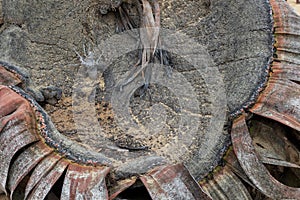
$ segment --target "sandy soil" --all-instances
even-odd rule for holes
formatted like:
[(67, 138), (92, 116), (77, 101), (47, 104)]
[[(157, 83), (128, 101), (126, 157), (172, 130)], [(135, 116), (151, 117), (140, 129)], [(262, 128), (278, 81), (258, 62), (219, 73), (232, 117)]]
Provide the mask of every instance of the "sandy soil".
[(288, 5), (292, 5), (290, 6), (293, 7), (298, 14), (300, 15), (300, 3), (298, 4), (296, 4), (296, 0), (290, 0), (286, 1), (290, 4)]

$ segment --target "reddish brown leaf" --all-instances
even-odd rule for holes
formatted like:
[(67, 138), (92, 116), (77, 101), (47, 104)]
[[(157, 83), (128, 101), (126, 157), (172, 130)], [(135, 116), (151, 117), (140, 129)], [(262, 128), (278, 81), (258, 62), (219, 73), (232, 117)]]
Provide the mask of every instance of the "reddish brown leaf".
[(296, 168), (300, 168), (300, 166), (296, 164), (288, 162), (283, 160), (279, 160), (272, 158), (265, 157), (261, 157), (261, 162), (265, 164), (275, 165), (280, 166), (289, 167)]
[(250, 111), (254, 113), (262, 116), (268, 118), (278, 121), (296, 130), (300, 131), (300, 106), (299, 108), (300, 102), (300, 85), (292, 82), (288, 80), (282, 80), (271, 77), (268, 83), (268, 86), (263, 92), (258, 99), (255, 105)]
[(9, 72), (6, 68), (1, 65), (1, 62), (0, 64), (0, 84), (3, 85), (17, 85), (21, 83), (22, 82), (17, 75), (11, 72)]
[[(21, 115), (13, 116), (9, 116), (5, 118), (11, 118), (11, 120), (8, 120), (4, 127), (1, 131), (0, 140), (2, 150), (3, 149), (8, 145), (7, 141), (9, 141), (13, 138), (23, 133), (24, 132), (30, 132), (28, 129), (26, 121), (24, 120), (23, 119), (24, 114), (19, 114)], [(6, 117), (3, 117), (1, 120)]]
[[(300, 53), (290, 52), (289, 52), (285, 50), (286, 51), (278, 51), (277, 56), (278, 57), (274, 60), (278, 61), (283, 62), (281, 61), (289, 62), (295, 64), (300, 64), (300, 59), (299, 57)], [(300, 36), (299, 37), (300, 39)]]
[(28, 101), (13, 91), (9, 88), (4, 86), (0, 86), (0, 132), (6, 126), (8, 122), (11, 123), (15, 123), (13, 127), (20, 123), (24, 123), (24, 128), (36, 133), (36, 122), (34, 113)]
[(287, 3), (286, 1), (270, 0), (270, 2), (272, 6), (274, 14), (273, 18), (274, 18), (275, 27), (275, 31), (276, 33), (280, 33), (294, 35), (300, 35), (300, 18)]
[(8, 187), (11, 193), (11, 199), (15, 189), (22, 180), (40, 161), (42, 159), (54, 150), (51, 149), (42, 142), (39, 142), (31, 146), (22, 152), (14, 162), (11, 167), (9, 172)]
[(31, 107), (29, 103), (22, 97), (13, 91), (9, 88), (4, 86), (0, 86), (0, 145), (0, 161), (1, 159), (0, 168), (0, 190), (7, 191), (5, 190), (8, 171), (11, 160), (15, 153), (25, 146), (38, 140), (39, 139), (36, 133), (36, 124), (34, 115)]
[(300, 53), (300, 27), (300, 16), (295, 13), (292, 8), (288, 5), (286, 1), (281, 1), (271, 0), (270, 2), (272, 6), (274, 14), (274, 18), (275, 36), (276, 41), (275, 45), (276, 49), (276, 53), (277, 57), (273, 59), (280, 61), (280, 62), (284, 61), (300, 65), (300, 61), (299, 57)]
[(110, 190), (110, 195), (109, 199), (113, 199), (115, 198), (122, 192), (131, 186), (135, 183), (137, 178), (135, 177), (133, 177), (128, 179), (122, 180), (117, 182), (115, 186), (113, 186)]
[(225, 193), (221, 192), (221, 188), (220, 188), (215, 180), (211, 180), (209, 181), (205, 184), (203, 184), (203, 189), (208, 193), (211, 195), (212, 199), (221, 200), (223, 200), (228, 199)]
[(300, 65), (291, 64), (283, 61), (281, 62), (273, 62), (272, 67), (272, 77), (279, 79), (285, 80), (289, 80), (293, 81), (298, 82), (300, 83)]
[(0, 117), (3, 117), (13, 112), (24, 102), (23, 98), (20, 98), (18, 94), (17, 94), (9, 88), (5, 86), (0, 85), (0, 104), (1, 102), (0, 111)]
[(61, 199), (71, 199), (75, 200), (80, 199), (104, 199), (102, 200), (108, 199), (108, 194), (105, 182), (105, 178), (109, 171), (109, 167), (102, 167), (82, 166), (75, 164), (71, 164), (68, 168), (64, 181), (62, 192)]
[[(300, 40), (299, 42), (295, 36), (288, 36), (285, 34), (276, 34), (276, 40), (277, 42), (275, 46), (277, 47), (277, 52), (279, 55), (285, 53), (283, 52), (288, 52), (296, 54), (300, 54), (300, 49), (298, 49), (296, 48), (300, 46)], [(300, 16), (299, 19), (300, 21)], [(299, 35), (300, 37), (300, 34)]]
[(61, 158), (61, 156), (60, 156), (55, 153), (51, 153), (46, 157), (39, 163), (38, 164), (33, 171), (26, 186), (25, 193), (25, 199), (31, 191), (36, 185), (40, 180), (48, 174), (50, 170), (52, 170), (57, 163)]
[(252, 199), (246, 188), (242, 182), (240, 180), (234, 173), (230, 171), (228, 167), (224, 167), (226, 168), (223, 168), (222, 172), (219, 176), (215, 176), (214, 178), (221, 189), (226, 195), (228, 199), (244, 199), (242, 200), (250, 199), (248, 200)]
[(15, 154), (18, 151), (25, 146), (38, 140), (38, 138), (30, 132), (26, 131), (12, 138), (8, 138), (9, 140), (4, 141), (3, 146), (1, 144), (0, 155), (0, 161), (1, 159), (0, 168), (0, 190), (4, 191), (6, 192), (5, 188), (10, 164), (12, 158)]
[(28, 198), (29, 199), (35, 199), (37, 200), (44, 199), (51, 189), (56, 182), (61, 176), (66, 168), (69, 164), (70, 163), (65, 160), (60, 160), (54, 167), (51, 171), (41, 178), (40, 180), (36, 186), (29, 195)]
[(289, 134), (286, 130), (286, 128), (279, 123), (271, 122), (269, 120), (257, 119), (259, 120), (251, 120), (251, 129), (250, 133), (252, 138), (255, 149), (260, 159), (263, 163), (281, 166), (299, 168), (299, 152), (296, 146), (291, 143), (285, 136)]
[(252, 187), (254, 188), (255, 187), (252, 183), (251, 181), (244, 172), (237, 159), (235, 154), (234, 154), (233, 150), (234, 149), (230, 150), (224, 159), (226, 160), (226, 166), (228, 166), (232, 172)]
[(254, 147), (252, 144), (252, 140), (249, 133), (244, 116), (242, 116), (234, 121), (232, 130), (231, 135), (232, 133), (232, 140), (235, 153), (236, 154), (241, 166), (253, 183), (254, 185), (266, 195), (272, 198), (277, 199), (298, 199), (300, 195), (300, 188), (294, 188), (286, 186), (279, 182), (273, 177), (271, 175), (266, 168), (257, 157)]
[(201, 186), (211, 195), (213, 199), (231, 199), (229, 200), (238, 199), (236, 200), (241, 199), (245, 200), (247, 199), (251, 200), (252, 199), (246, 188), (241, 181), (229, 168), (230, 167), (225, 167), (216, 172), (214, 172), (213, 179), (203, 183), (201, 183)]
[(193, 178), (188, 171), (181, 163), (177, 165), (167, 166), (158, 167), (146, 175), (141, 176), (140, 178), (144, 184), (148, 191), (150, 195), (153, 199), (211, 199), (202, 189), (198, 184)]
[(0, 138), (1, 148), (3, 149), (10, 143), (6, 143), (9, 141), (13, 138), (16, 137), (25, 132), (31, 133), (32, 135), (37, 137), (36, 131), (37, 131), (35, 126), (34, 128), (34, 122), (32, 122), (35, 118), (32, 119), (30, 116), (31, 113), (27, 114), (26, 111), (27, 110), (19, 109), (17, 111), (10, 115), (2, 118), (0, 120), (2, 122), (7, 120), (4, 127), (0, 132), (1, 133)]

